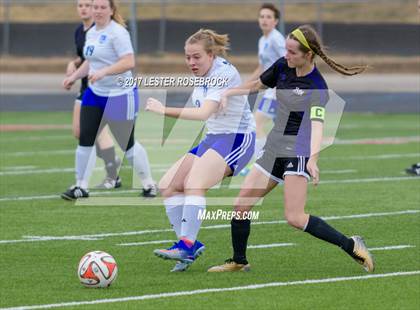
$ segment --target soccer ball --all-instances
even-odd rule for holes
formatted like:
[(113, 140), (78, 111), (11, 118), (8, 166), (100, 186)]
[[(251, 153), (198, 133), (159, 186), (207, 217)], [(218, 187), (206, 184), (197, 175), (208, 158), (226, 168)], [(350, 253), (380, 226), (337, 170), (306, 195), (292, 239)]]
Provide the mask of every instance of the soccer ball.
[(94, 251), (86, 254), (82, 257), (79, 263), (78, 270), (78, 276), (81, 284), (87, 287), (94, 288), (102, 288), (110, 286), (117, 276), (118, 271), (117, 264), (114, 258), (109, 254), (105, 252), (101, 251)]

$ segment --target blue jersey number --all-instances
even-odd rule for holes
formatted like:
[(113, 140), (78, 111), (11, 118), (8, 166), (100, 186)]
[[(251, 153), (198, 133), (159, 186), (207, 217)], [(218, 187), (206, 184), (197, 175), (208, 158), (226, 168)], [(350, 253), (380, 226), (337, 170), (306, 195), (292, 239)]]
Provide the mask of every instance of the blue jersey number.
[(85, 50), (85, 55), (86, 57), (91, 56), (93, 55), (94, 49), (95, 47), (92, 45), (88, 46), (87, 46)]

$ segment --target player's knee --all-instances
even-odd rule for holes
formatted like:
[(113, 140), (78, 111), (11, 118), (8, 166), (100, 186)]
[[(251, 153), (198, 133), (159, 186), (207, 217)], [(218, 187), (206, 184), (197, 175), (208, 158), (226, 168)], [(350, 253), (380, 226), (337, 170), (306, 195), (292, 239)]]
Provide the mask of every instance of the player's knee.
[(183, 188), (186, 189), (190, 190), (195, 189), (200, 189), (202, 187), (200, 183), (196, 180), (191, 180), (191, 178), (186, 178), (183, 183)]
[(158, 185), (159, 191), (164, 198), (168, 198), (172, 196), (176, 193), (183, 192), (183, 190), (182, 186), (175, 184), (172, 183), (168, 184), (169, 183), (164, 180), (161, 180)]
[(243, 213), (244, 212), (248, 212), (252, 209), (253, 205), (250, 203), (249, 198), (243, 197), (238, 197), (235, 199), (234, 206), (234, 211)]
[(163, 198), (168, 198), (173, 196), (174, 194), (174, 193), (173, 189), (169, 188), (168, 187), (164, 188), (159, 187), (159, 191), (161, 194)]
[(302, 214), (294, 212), (285, 212), (285, 217), (288, 224), (289, 225), (296, 228), (301, 229), (304, 227), (305, 223), (305, 215), (303, 212)]

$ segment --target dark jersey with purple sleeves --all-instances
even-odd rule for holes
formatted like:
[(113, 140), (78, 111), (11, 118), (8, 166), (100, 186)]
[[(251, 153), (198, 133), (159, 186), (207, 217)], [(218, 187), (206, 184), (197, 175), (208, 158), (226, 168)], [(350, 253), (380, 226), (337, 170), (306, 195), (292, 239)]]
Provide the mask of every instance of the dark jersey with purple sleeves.
[(273, 128), (269, 134), (263, 151), (268, 151), (279, 157), (310, 156), (311, 132), (311, 120), (323, 121), (325, 112), (325, 106), (329, 99), (328, 91), (328, 87), (324, 79), (316, 67), (308, 75), (301, 77), (296, 76), (296, 69), (288, 67), (286, 59), (283, 57), (278, 60), (260, 76), (261, 83), (270, 88), (277, 88), (277, 100), (280, 102)]
[[(84, 25), (80, 24), (75, 31), (74, 37), (77, 55), (81, 58), (82, 62), (85, 60), (84, 54), (83, 52), (86, 36), (87, 31), (91, 29), (93, 25), (89, 28), (85, 30), (84, 29)], [(81, 92), (83, 92), (88, 86), (88, 78), (86, 77), (81, 80)]]

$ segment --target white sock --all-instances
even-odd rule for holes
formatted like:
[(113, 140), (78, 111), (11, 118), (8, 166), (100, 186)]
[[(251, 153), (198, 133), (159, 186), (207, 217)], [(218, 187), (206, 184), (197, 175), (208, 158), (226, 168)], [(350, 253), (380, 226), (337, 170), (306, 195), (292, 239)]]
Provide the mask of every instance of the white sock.
[(258, 157), (258, 156), (263, 148), (266, 142), (266, 137), (262, 137), (264, 138), (257, 138), (256, 141), (255, 145), (254, 158)]
[(183, 209), (185, 198), (184, 194), (180, 194), (167, 198), (163, 201), (166, 209), (166, 213), (168, 217), (170, 223), (175, 232), (178, 239), (180, 238), (181, 234), (181, 225), (182, 221)]
[(76, 185), (84, 189), (88, 189), (88, 183), (96, 163), (96, 150), (94, 146), (88, 147), (78, 145), (76, 151), (75, 165), (76, 171)]
[(183, 211), (181, 229), (181, 237), (187, 239), (192, 242), (195, 242), (196, 239), (201, 226), (202, 220), (198, 218), (200, 213), (204, 212), (206, 205), (206, 201), (205, 197), (199, 196), (185, 196), (185, 201)]
[(136, 141), (132, 148), (128, 149), (125, 155), (127, 159), (132, 166), (135, 172), (141, 178), (142, 184), (144, 188), (148, 188), (155, 183), (152, 177), (151, 172), (148, 156), (146, 151), (142, 145)]

